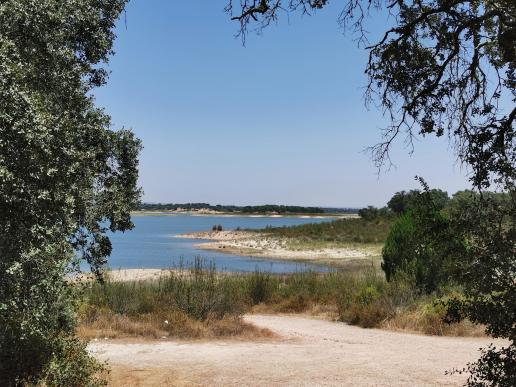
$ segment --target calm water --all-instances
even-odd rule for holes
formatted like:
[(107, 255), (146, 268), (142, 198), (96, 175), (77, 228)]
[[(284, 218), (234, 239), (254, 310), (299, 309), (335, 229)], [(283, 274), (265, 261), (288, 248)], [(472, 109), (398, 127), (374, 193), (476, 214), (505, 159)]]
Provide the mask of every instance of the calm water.
[(111, 269), (126, 268), (166, 268), (177, 267), (181, 261), (190, 262), (199, 256), (214, 262), (218, 270), (235, 271), (251, 271), (258, 270), (280, 273), (292, 272), (309, 269), (320, 271), (328, 270), (326, 266), (302, 264), (226, 254), (197, 249), (192, 245), (203, 241), (173, 237), (178, 234), (210, 230), (214, 224), (221, 224), (224, 230), (231, 230), (238, 227), (256, 229), (268, 226), (284, 226), (327, 221), (332, 218), (324, 218), (320, 219), (292, 217), (283, 218), (265, 217), (235, 217), (178, 215), (176, 216), (134, 216), (135, 229), (125, 233), (115, 233), (110, 236), (113, 246), (112, 254), (108, 262)]

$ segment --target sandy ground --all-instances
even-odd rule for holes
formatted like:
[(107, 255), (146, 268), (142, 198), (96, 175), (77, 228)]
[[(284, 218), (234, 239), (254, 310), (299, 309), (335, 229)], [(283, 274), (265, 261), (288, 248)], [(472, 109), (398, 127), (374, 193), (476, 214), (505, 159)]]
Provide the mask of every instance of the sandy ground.
[(227, 385), (231, 386), (254, 385), (297, 385), (398, 386), (424, 386), (461, 385), (465, 379), (464, 375), (445, 375), (446, 370), (463, 367), (467, 362), (475, 360), (479, 354), (478, 348), (486, 345), (493, 340), (486, 338), (457, 338), (428, 336), (361, 328), (333, 322), (296, 316), (249, 315), (245, 319), (257, 326), (267, 328), (276, 333), (280, 338), (261, 341), (248, 341), (226, 340), (205, 342), (201, 341), (183, 341), (141, 342), (131, 343), (103, 341), (89, 344), (89, 348), (98, 358), (109, 361), (113, 369), (112, 386), (189, 385)]
[(369, 248), (360, 249), (344, 247), (314, 249), (298, 250), (288, 249), (288, 240), (273, 237), (260, 233), (249, 231), (210, 231), (206, 232), (201, 232), (177, 235), (176, 237), (209, 240), (213, 242), (205, 242), (196, 244), (195, 247), (207, 250), (212, 250), (231, 254), (250, 255), (255, 257), (272, 258), (278, 259), (305, 260), (313, 261), (324, 260), (342, 261), (352, 259), (359, 259), (370, 258), (379, 254), (379, 252)]
[(139, 281), (156, 280), (161, 277), (170, 275), (172, 271), (167, 269), (121, 269), (117, 270), (110, 270), (108, 273), (109, 278), (114, 281), (122, 281), (120, 282), (129, 281)]
[[(108, 270), (105, 274), (109, 279), (116, 282), (135, 281), (143, 281), (156, 280), (161, 277), (170, 275), (173, 272), (178, 272), (174, 270), (164, 269), (141, 269), (128, 269)], [(70, 277), (70, 281), (77, 282), (93, 280), (94, 279), (94, 275), (90, 273), (82, 273)]]

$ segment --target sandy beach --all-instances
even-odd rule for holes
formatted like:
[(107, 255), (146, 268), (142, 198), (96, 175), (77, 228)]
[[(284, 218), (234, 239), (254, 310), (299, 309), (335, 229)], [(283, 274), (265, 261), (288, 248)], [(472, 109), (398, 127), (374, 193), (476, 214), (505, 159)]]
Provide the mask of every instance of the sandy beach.
[(169, 276), (173, 271), (168, 269), (121, 269), (117, 270), (112, 270), (108, 271), (108, 275), (110, 280), (118, 282), (133, 281), (143, 281), (156, 280), (160, 278), (165, 276)]
[[(157, 280), (162, 277), (167, 276), (176, 271), (168, 269), (161, 269), (139, 268), (137, 269), (126, 269), (108, 270), (104, 272), (105, 278), (111, 281), (118, 282), (141, 281), (148, 281)], [(94, 276), (92, 273), (85, 272), (69, 277), (70, 281), (77, 282), (93, 280)]]

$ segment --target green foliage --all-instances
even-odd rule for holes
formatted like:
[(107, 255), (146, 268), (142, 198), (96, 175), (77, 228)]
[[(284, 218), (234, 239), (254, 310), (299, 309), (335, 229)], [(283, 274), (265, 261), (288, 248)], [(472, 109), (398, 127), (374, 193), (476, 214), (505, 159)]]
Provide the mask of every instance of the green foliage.
[(417, 286), (428, 293), (435, 291), (440, 287), (449, 283), (465, 249), (465, 240), (457, 236), (450, 220), (443, 210), (445, 203), (440, 195), (436, 195), (434, 190), (429, 190), (425, 183), (421, 180), (425, 188), (422, 193), (414, 192), (411, 207), (407, 212), (401, 215), (393, 226), (385, 244), (382, 254), (383, 258), (382, 267), (386, 274), (387, 279), (391, 280), (396, 273), (400, 271), (407, 273), (413, 277)]
[(65, 338), (67, 339), (56, 340), (53, 353), (49, 361), (46, 365), (39, 380), (39, 385), (56, 386), (83, 386), (94, 387), (107, 385), (106, 381), (102, 378), (107, 372), (105, 366), (99, 363), (89, 355), (86, 349), (86, 344), (74, 338)]
[(114, 282), (109, 280), (104, 283), (94, 283), (86, 293), (86, 297), (89, 303), (101, 308), (106, 308), (117, 314), (131, 316), (139, 316), (151, 313), (158, 313), (170, 310), (178, 310), (197, 320), (205, 320), (209, 318), (221, 319), (230, 316), (240, 316), (245, 309), (247, 300), (243, 301), (246, 293), (242, 291), (242, 286), (237, 277), (216, 273), (214, 266), (198, 258), (187, 268), (181, 268), (155, 282)]
[[(394, 194), (392, 198), (388, 201), (387, 206), (391, 211), (397, 214), (401, 214), (405, 213), (415, 206), (419, 200), (421, 192), (418, 190), (410, 190), (409, 192), (401, 191)], [(438, 208), (441, 208), (445, 206), (449, 199), (447, 192), (443, 191), (439, 189), (430, 189), (427, 194), (431, 196), (433, 201)]]
[[(31, 1), (9, 0), (0, 2), (0, 325), (0, 378), (5, 385), (36, 383), (42, 378), (52, 384), (76, 373), (72, 385), (89, 384), (89, 375), (97, 371), (80, 345), (72, 357), (74, 321), (73, 317), (75, 292), (64, 278), (72, 261), (86, 260), (95, 272), (99, 272), (112, 248), (105, 231), (127, 230), (132, 227), (130, 211), (137, 204), (139, 193), (136, 188), (139, 142), (128, 130), (110, 131), (110, 118), (96, 106), (90, 90), (105, 83), (107, 73), (103, 66), (111, 53), (114, 23), (125, 6), (125, 0), (71, 0), (66, 2), (51, 0)], [(65, 358), (72, 362), (66, 365), (71, 371), (59, 371), (57, 367), (65, 364)]]
[(511, 387), (516, 385), (516, 351), (514, 345), (498, 349), (495, 346), (491, 345), (482, 350), (480, 358), (477, 362), (469, 364), (466, 368), (454, 371), (460, 373), (466, 372), (469, 374), (468, 381), (468, 385), (473, 386), (478, 386), (493, 385), (507, 387)]
[(388, 285), (383, 278), (374, 271), (368, 271), (363, 276), (351, 278), (350, 283), (345, 286), (339, 297), (339, 301), (338, 306), (340, 319), (348, 323), (368, 328), (380, 326), (379, 325), (385, 320), (392, 316), (394, 312), (390, 305), (386, 291)]
[(516, 229), (515, 192), (501, 193), (463, 191), (456, 193), (443, 209), (430, 195), (424, 197), (425, 192), (415, 199), (415, 205), (398, 219), (392, 228), (383, 251), (384, 262), (382, 266), (389, 280), (395, 273), (404, 272), (412, 275), (418, 287), (428, 292), (433, 291), (451, 282), (460, 283), (463, 291), (459, 296), (454, 296), (445, 302), (447, 308), (445, 314), (447, 322), (458, 322), (467, 318), (474, 323), (484, 325), (488, 334), (509, 339), (510, 345), (503, 348), (489, 347), (484, 350), (480, 359), (463, 370), (471, 374), (468, 383), (472, 385), (481, 385), (486, 382), (502, 385), (513, 385), (516, 366), (514, 346), (516, 338), (515, 320), (516, 316)]
[(315, 242), (350, 243), (380, 243), (384, 241), (389, 231), (392, 221), (389, 217), (387, 218), (379, 217), (372, 220), (367, 220), (362, 218), (354, 219), (340, 219), (329, 222), (314, 223), (285, 227), (268, 227), (262, 231), (279, 237), (294, 238), (298, 241)]
[(270, 274), (263, 272), (257, 270), (252, 274), (248, 276), (247, 293), (249, 295), (252, 305), (256, 305), (270, 300), (273, 290), (274, 283), (273, 282)]
[(364, 219), (369, 221), (374, 220), (378, 218), (388, 218), (392, 217), (392, 213), (389, 209), (385, 207), (381, 208), (377, 208), (373, 206), (368, 206), (368, 207), (360, 209), (358, 212), (359, 216)]
[(414, 263), (417, 246), (417, 238), (415, 226), (415, 222), (411, 214), (402, 214), (392, 226), (382, 251), (383, 261), (381, 266), (385, 273), (388, 281), (399, 271), (412, 273), (414, 270)]
[(489, 347), (484, 350), (478, 362), (471, 364), (467, 370), (473, 373), (469, 381), (470, 385), (477, 385), (482, 381), (505, 386), (514, 385), (516, 370), (516, 246), (516, 189), (503, 195), (486, 193), (464, 196), (451, 211), (454, 215), (454, 229), (464, 237), (471, 241), (462, 259), (462, 270), (456, 273), (457, 281), (461, 283), (464, 289), (464, 296), (452, 298), (448, 303), (448, 320), (454, 322), (467, 318), (476, 323), (485, 325), (487, 333), (495, 337), (501, 337), (509, 340), (509, 345), (504, 348)]

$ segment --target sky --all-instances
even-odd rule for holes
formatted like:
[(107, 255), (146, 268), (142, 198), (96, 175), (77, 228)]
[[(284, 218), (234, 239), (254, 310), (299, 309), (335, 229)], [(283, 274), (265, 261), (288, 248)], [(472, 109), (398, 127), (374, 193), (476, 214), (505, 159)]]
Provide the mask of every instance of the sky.
[[(466, 172), (457, 161), (446, 139), (424, 138), (417, 141), (412, 156), (401, 138), (393, 147), (391, 157), (395, 166), (379, 174), (365, 148), (378, 142), (387, 121), (375, 106), (365, 107), (363, 95), (367, 80), (364, 73), (368, 53), (358, 46), (353, 33), (342, 31), (337, 22), (340, 4), (333, 4), (312, 17), (297, 15), (286, 16), (259, 35), (249, 33), (245, 47), (236, 35), (239, 26), (224, 11), (225, 1), (131, 0), (116, 29), (115, 54), (107, 67), (111, 72), (109, 83), (95, 92), (97, 104), (112, 116), (113, 129), (130, 127), (142, 141), (144, 148), (140, 156), (140, 185), (144, 192), (143, 201), (176, 203), (195, 202), (244, 205), (278, 204), (348, 207), (383, 206), (395, 192), (419, 187), (414, 176), (423, 176), (431, 186), (451, 192), (470, 187)], [(368, 24), (372, 40), (391, 23), (385, 16), (377, 15)]]

